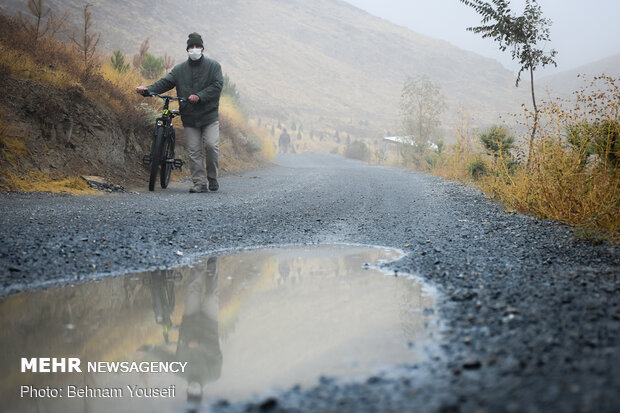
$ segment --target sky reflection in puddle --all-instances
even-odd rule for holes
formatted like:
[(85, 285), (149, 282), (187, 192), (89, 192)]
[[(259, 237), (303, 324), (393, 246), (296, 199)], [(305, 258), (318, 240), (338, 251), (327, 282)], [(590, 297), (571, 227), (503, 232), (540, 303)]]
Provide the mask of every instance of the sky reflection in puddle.
[[(435, 296), (432, 289), (412, 278), (383, 274), (371, 266), (377, 262), (397, 260), (401, 255), (395, 250), (359, 246), (331, 245), (257, 250), (208, 258), (191, 267), (137, 274), (71, 287), (17, 295), (0, 302), (0, 324), (2, 328), (0, 364), (3, 374), (0, 383), (0, 398), (8, 412), (65, 411), (168, 411), (182, 409), (190, 401), (238, 400), (276, 388), (288, 388), (297, 384), (306, 387), (316, 383), (320, 376), (343, 377), (363, 377), (395, 364), (412, 364), (424, 357), (421, 347), (429, 343), (438, 323), (433, 311)], [(137, 361), (187, 362), (183, 373), (113, 373), (87, 372), (88, 362)], [(20, 359), (33, 357), (75, 357), (81, 360), (82, 373), (20, 373)], [(92, 392), (84, 397), (69, 397), (70, 390), (119, 389), (122, 397), (103, 397), (101, 392)], [(35, 397), (42, 389), (58, 389), (60, 397)], [(153, 390), (175, 394), (168, 397), (152, 397)], [(135, 386), (144, 390), (140, 398), (134, 390)]]

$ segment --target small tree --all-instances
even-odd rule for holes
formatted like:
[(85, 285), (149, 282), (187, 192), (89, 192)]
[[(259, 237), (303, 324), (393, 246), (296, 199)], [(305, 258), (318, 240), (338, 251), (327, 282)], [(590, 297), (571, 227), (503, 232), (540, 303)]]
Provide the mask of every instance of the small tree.
[(116, 50), (111, 57), (111, 62), (114, 69), (120, 73), (126, 73), (130, 66), (129, 63), (125, 63), (125, 58), (121, 51), (120, 50)]
[(557, 65), (554, 59), (557, 53), (554, 49), (550, 50), (548, 54), (541, 48), (537, 48), (538, 44), (550, 41), (550, 32), (551, 20), (543, 18), (541, 9), (536, 0), (526, 0), (523, 15), (519, 16), (512, 13), (509, 0), (492, 0), (492, 4), (479, 0), (459, 0), (464, 4), (471, 7), (482, 16), (481, 26), (467, 28), (467, 30), (479, 34), (484, 38), (492, 37), (498, 43), (500, 50), (505, 51), (510, 47), (513, 60), (518, 60), (520, 67), (516, 81), (518, 87), (522, 72), (529, 71), (531, 84), (531, 91), (534, 114), (534, 121), (530, 136), (528, 155), (528, 166), (532, 157), (534, 140), (538, 125), (539, 111), (536, 103), (534, 85), (534, 70), (540, 66), (544, 67), (550, 64)]
[(164, 70), (164, 59), (161, 57), (158, 58), (153, 55), (147, 52), (143, 57), (141, 66), (140, 71), (143, 76), (148, 79), (155, 79), (159, 77), (163, 74)]
[(515, 172), (518, 165), (518, 163), (510, 152), (514, 146), (514, 137), (510, 135), (507, 128), (503, 126), (494, 125), (486, 132), (479, 134), (478, 138), (484, 146), (488, 154), (494, 156), (494, 165), (499, 174), (506, 176), (511, 175)]
[(83, 56), (83, 75), (85, 80), (89, 78), (94, 67), (94, 62), (96, 49), (100, 39), (100, 33), (92, 31), (92, 14), (89, 9), (93, 4), (85, 4), (83, 7), (83, 24), (82, 29), (78, 35), (74, 31), (70, 36), (75, 48)]
[(510, 152), (514, 145), (514, 137), (510, 135), (506, 127), (502, 126), (494, 125), (487, 131), (478, 135), (479, 140), (481, 141), (487, 152), (495, 157), (504, 157), (509, 156)]
[(404, 133), (407, 135), (413, 135), (415, 140), (419, 142), (425, 142), (430, 139), (440, 125), (440, 115), (446, 107), (444, 99), (439, 86), (436, 85), (425, 75), (410, 78), (406, 79), (401, 96), (401, 110), (403, 118)]

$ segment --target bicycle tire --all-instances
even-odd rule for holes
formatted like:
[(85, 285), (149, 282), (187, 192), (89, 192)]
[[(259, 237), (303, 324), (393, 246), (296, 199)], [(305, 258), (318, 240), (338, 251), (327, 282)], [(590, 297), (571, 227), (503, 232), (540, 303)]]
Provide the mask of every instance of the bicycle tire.
[(160, 174), (160, 184), (162, 189), (166, 189), (170, 181), (170, 177), (173, 165), (165, 161), (169, 159), (174, 159), (174, 130), (171, 130), (169, 135), (164, 139), (164, 146), (163, 157), (164, 161), (162, 164)]
[(163, 145), (164, 141), (163, 137), (164, 129), (163, 127), (158, 127), (156, 131), (155, 137), (152, 148), (151, 153), (151, 168), (149, 182), (149, 191), (154, 191), (156, 181), (158, 172), (161, 162)]

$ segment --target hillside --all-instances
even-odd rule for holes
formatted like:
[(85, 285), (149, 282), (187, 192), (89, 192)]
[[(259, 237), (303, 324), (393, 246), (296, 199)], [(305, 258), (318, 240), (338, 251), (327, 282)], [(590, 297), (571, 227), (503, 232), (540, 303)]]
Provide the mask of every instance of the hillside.
[[(162, 103), (155, 99), (145, 99), (134, 92), (135, 85), (147, 82), (137, 71), (118, 72), (108, 61), (92, 60), (89, 70), (83, 70), (83, 56), (72, 47), (48, 35), (35, 40), (30, 29), (23, 27), (17, 20), (0, 13), (0, 51), (3, 57), (0, 61), (0, 178), (0, 190), (46, 190), (62, 192), (88, 190), (88, 185), (78, 176), (99, 176), (123, 186), (142, 186), (147, 175), (141, 161), (143, 156), (149, 153), (154, 118), (161, 110)], [(223, 94), (220, 102), (221, 158), (220, 171), (225, 172), (238, 168), (257, 165), (273, 156), (274, 149), (270, 138), (263, 132), (251, 126), (229, 94)], [(177, 156), (187, 162), (182, 128), (177, 128)]]
[[(224, 70), (237, 84), (247, 107), (255, 117), (302, 123), (306, 129), (338, 129), (359, 136), (376, 136), (398, 126), (400, 91), (407, 76), (426, 74), (441, 87), (450, 107), (445, 118), (454, 118), (460, 107), (465, 107), (483, 123), (494, 122), (497, 113), (515, 110), (520, 102), (526, 101), (526, 87), (515, 89), (513, 75), (497, 62), (460, 49), (445, 42), (424, 36), (371, 15), (340, 0), (319, 0), (308, 2), (301, 0), (255, 0), (251, 2), (232, 0), (191, 0), (180, 2), (169, 0), (123, 2), (119, 0), (98, 2), (92, 9), (96, 29), (102, 33), (102, 47), (109, 51), (119, 49), (130, 56), (137, 52), (139, 44), (150, 36), (151, 52), (157, 55), (169, 54), (178, 62), (185, 58), (185, 43), (188, 32), (199, 31), (205, 40), (207, 53), (221, 62)], [(81, 0), (51, 0), (45, 3), (57, 12), (68, 10), (74, 14), (74, 23), (79, 21)], [(10, 14), (26, 10), (23, 0), (6, 0), (1, 7)]]
[(539, 80), (537, 87), (540, 93), (547, 95), (547, 92), (553, 96), (565, 98), (570, 97), (573, 92), (585, 86), (586, 84), (583, 78), (577, 76), (586, 74), (589, 80), (594, 75), (606, 74), (620, 79), (620, 54), (616, 54), (601, 60), (553, 75), (544, 77)]

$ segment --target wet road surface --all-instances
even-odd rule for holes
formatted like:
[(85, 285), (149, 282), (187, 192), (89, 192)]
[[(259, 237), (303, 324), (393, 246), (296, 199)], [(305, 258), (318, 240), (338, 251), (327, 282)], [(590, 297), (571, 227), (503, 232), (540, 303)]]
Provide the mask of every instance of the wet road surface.
[(335, 156), (321, 155), (290, 155), (277, 158), (277, 165), (223, 178), (219, 193), (187, 194), (188, 184), (176, 184), (166, 191), (85, 197), (39, 194), (3, 194), (0, 199), (0, 280), (4, 296), (26, 289), (93, 279), (130, 272), (168, 268), (219, 251), (263, 246), (346, 243), (376, 245), (402, 249), (407, 256), (385, 267), (392, 271), (416, 273), (437, 287), (444, 297), (437, 310), (446, 321), (441, 357), (403, 367), (398, 377), (373, 376), (355, 383), (344, 383), (327, 377), (312, 389), (294, 389), (248, 404), (219, 403), (214, 409), (229, 411), (266, 408), (312, 411), (330, 409), (363, 411), (616, 411), (620, 405), (620, 306), (619, 257), (617, 245), (590, 245), (575, 239), (569, 227), (505, 211), (476, 190), (419, 173), (384, 167), (374, 167)]

